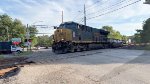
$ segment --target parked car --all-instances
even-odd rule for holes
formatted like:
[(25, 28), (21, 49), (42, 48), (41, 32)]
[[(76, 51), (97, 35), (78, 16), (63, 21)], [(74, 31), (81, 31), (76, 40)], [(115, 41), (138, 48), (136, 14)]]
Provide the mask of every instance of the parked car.
[(13, 45), (11, 45), (11, 52), (16, 52), (21, 53), (23, 50), (23, 48)]
[(36, 49), (39, 50), (42, 48), (39, 46), (37, 46)]
[(49, 49), (49, 47), (47, 46), (43, 49)]
[(23, 51), (24, 50), (20, 47), (12, 44), (12, 42), (0, 42), (0, 53), (6, 53), (19, 52), (19, 53)]

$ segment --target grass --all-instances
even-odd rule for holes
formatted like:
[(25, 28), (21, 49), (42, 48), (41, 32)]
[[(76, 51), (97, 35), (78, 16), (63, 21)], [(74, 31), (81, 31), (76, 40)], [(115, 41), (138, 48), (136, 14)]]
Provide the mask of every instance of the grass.
[(19, 53), (14, 53), (14, 56), (26, 56), (33, 53), (32, 51), (22, 51), (24, 52), (17, 54)]
[(31, 51), (23, 51), (25, 52), (19, 54), (23, 55), (28, 55), (34, 53)]
[(145, 47), (144, 50), (150, 50), (150, 45), (149, 45)]
[(150, 45), (133, 45), (128, 47), (130, 48), (128, 49), (132, 49), (135, 50), (133, 49), (138, 50), (150, 50)]
[(150, 45), (148, 45), (141, 47), (139, 45), (138, 49), (143, 50), (150, 50)]
[[(10, 57), (25, 57), (33, 53), (32, 51), (24, 51), (21, 53), (14, 53), (10, 54), (13, 56)], [(0, 56), (0, 59), (3, 59), (4, 57), (2, 53)]]

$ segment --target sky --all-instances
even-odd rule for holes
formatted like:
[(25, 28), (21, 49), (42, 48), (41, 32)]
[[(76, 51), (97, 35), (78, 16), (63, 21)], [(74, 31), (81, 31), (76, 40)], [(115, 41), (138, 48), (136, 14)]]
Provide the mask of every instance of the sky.
[[(142, 25), (145, 20), (149, 18), (150, 18), (150, 5), (146, 4), (143, 4), (144, 0), (140, 0), (142, 1), (136, 0), (1, 0), (0, 3), (0, 14), (7, 14), (13, 18), (14, 19), (16, 18), (22, 21), (25, 26), (26, 24), (33, 25), (47, 25), (50, 27), (48, 28), (37, 28), (40, 34), (41, 33), (46, 33), (53, 34), (54, 30), (52, 26), (57, 26), (62, 23), (61, 18), (62, 10), (64, 13), (64, 22), (70, 21), (74, 21), (84, 25), (83, 20), (84, 12), (83, 14), (84, 4), (85, 4), (86, 13), (87, 17), (87, 25), (92, 27), (99, 28), (99, 29), (106, 25), (111, 26), (116, 30), (120, 32), (121, 32), (121, 34), (129, 36), (134, 34), (136, 29), (142, 29)], [(131, 3), (133, 3), (137, 1), (140, 1), (136, 3), (131, 5)], [(99, 16), (95, 18), (92, 18), (96, 16)], [(118, 9), (120, 10), (115, 10)], [(93, 19), (88, 19), (91, 18)]]

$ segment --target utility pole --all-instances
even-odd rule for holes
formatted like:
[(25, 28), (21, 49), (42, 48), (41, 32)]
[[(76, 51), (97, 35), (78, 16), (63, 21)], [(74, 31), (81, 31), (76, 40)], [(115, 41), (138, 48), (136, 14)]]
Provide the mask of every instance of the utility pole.
[(28, 41), (30, 37), (29, 30), (29, 25), (27, 23), (26, 33), (26, 37), (27, 41)]
[(63, 10), (62, 12), (62, 24), (63, 22)]
[(86, 27), (86, 12), (85, 3), (84, 6), (84, 24)]
[(27, 43), (28, 47), (27, 45), (27, 52), (29, 48), (29, 42), (30, 36), (29, 29), (29, 25), (27, 23), (26, 34)]

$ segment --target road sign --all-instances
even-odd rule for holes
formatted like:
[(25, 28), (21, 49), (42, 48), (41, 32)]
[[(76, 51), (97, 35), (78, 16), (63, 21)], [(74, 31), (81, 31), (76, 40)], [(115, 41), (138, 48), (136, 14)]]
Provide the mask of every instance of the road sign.
[(24, 46), (29, 46), (27, 47), (31, 46), (32, 43), (30, 42), (26, 42), (25, 41)]

